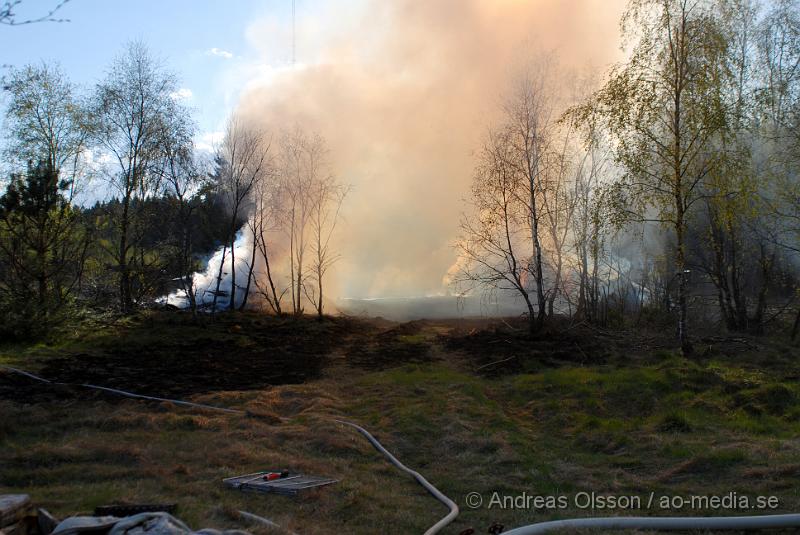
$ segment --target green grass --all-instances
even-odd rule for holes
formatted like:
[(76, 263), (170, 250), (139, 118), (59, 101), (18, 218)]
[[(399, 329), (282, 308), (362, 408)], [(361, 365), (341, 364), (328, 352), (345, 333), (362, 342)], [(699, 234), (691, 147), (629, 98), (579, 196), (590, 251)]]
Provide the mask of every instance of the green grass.
[[(753, 495), (778, 495), (783, 513), (800, 509), (800, 388), (789, 379), (799, 371), (794, 355), (785, 348), (772, 368), (764, 365), (763, 354), (739, 354), (730, 359), (687, 360), (669, 351), (628, 360), (621, 355), (600, 365), (565, 364), (531, 373), (485, 378), (438, 343), (439, 326), (399, 337), (406, 344), (429, 344), (438, 359), (379, 370), (351, 368), (346, 362), (329, 366), (320, 378), (306, 384), (279, 386), (258, 391), (213, 393), (195, 396), (196, 401), (243, 408), (271, 418), (232, 416), (129, 400), (116, 402), (81, 400), (26, 405), (0, 401), (0, 492), (29, 492), (36, 502), (64, 516), (116, 501), (173, 501), (179, 504), (178, 515), (194, 527), (245, 528), (230, 511), (242, 509), (266, 516), (301, 534), (327, 534), (346, 526), (349, 533), (414, 532), (421, 532), (447, 512), (416, 484), (385, 461), (358, 433), (331, 420), (344, 417), (363, 424), (404, 463), (420, 472), (463, 507), (460, 518), (446, 533), (454, 534), (470, 526), (480, 533), (498, 519), (508, 527), (538, 520), (602, 514), (656, 514), (660, 511), (510, 510), (469, 509), (462, 499), (469, 492), (572, 494), (582, 491), (615, 494), (724, 494), (731, 491)], [(227, 319), (214, 330), (165, 324), (141, 319), (57, 346), (27, 348), (5, 358), (18, 364), (28, 358), (45, 359), (67, 347), (97, 350), (125, 332), (137, 334), (135, 344), (156, 344), (180, 327), (182, 336), (228, 336), (239, 345), (253, 342), (232, 325), (253, 329), (258, 317)], [(301, 499), (243, 494), (223, 488), (221, 478), (271, 467), (287, 467), (340, 479), (340, 483)], [(312, 323), (300, 327), (312, 333), (321, 327)], [(717, 514), (721, 511), (691, 511), (695, 514)], [(285, 423), (273, 424), (277, 415)]]

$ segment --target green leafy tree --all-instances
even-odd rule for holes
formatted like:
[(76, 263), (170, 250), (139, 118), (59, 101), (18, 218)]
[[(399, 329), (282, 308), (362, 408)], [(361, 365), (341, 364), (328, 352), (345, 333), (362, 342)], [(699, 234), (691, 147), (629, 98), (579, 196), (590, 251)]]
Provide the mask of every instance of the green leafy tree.
[(41, 64), (29, 65), (11, 71), (4, 81), (3, 88), (8, 98), (8, 104), (5, 111), (6, 141), (4, 156), (8, 162), (23, 169), (28, 162), (40, 160), (60, 176), (69, 178), (70, 190), (66, 193), (71, 200), (79, 183), (84, 166), (82, 157), (85, 152), (89, 130), (85, 108), (75, 93), (75, 88), (58, 65)]
[(5, 309), (6, 327), (12, 329), (12, 334), (23, 335), (44, 332), (61, 318), (59, 314), (70, 304), (78, 290), (88, 249), (88, 236), (81, 224), (80, 214), (70, 204), (66, 195), (72, 185), (69, 180), (60, 179), (58, 173), (44, 161), (36, 165), (30, 164), (26, 173), (13, 175), (9, 185), (0, 200), (0, 305)]
[(686, 234), (691, 215), (697, 204), (704, 196), (704, 186), (710, 175), (723, 159), (718, 142), (727, 135), (726, 110), (721, 85), (728, 69), (724, 60), (727, 44), (712, 3), (699, 0), (632, 0), (624, 16), (622, 26), (623, 32), (633, 43), (630, 59), (614, 71), (604, 87), (599, 91), (595, 102), (612, 134), (616, 159), (625, 172), (616, 189), (618, 213), (626, 218), (657, 220), (673, 231), (675, 242), (675, 262), (678, 293), (678, 336), (682, 350), (686, 355), (692, 351), (687, 322), (688, 275), (686, 257)]

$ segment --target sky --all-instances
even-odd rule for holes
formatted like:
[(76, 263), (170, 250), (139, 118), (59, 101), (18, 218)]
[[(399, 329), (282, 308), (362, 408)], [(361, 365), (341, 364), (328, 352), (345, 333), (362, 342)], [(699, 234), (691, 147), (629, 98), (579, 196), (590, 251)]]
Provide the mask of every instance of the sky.
[[(296, 0), (296, 63), (292, 62), (292, 0), (144, 0), (138, 1), (70, 0), (58, 15), (71, 21), (0, 28), (0, 64), (19, 65), (42, 60), (59, 62), (74, 82), (90, 89), (129, 40), (141, 40), (178, 75), (186, 104), (193, 108), (198, 126), (197, 147), (207, 149), (220, 140), (227, 116), (235, 112), (280, 140), (281, 132), (299, 127), (322, 135), (328, 142), (332, 172), (353, 189), (345, 202), (334, 245), (341, 258), (330, 274), (328, 295), (355, 297), (391, 297), (448, 293), (447, 277), (458, 264), (454, 245), (473, 174), (475, 155), (488, 128), (494, 123), (516, 76), (533, 62), (558, 64), (552, 80), (560, 98), (571, 95), (583, 79), (600, 79), (611, 63), (620, 60), (619, 21), (627, 0)], [(38, 16), (57, 0), (24, 0), (19, 11), (20, 18)]]
[[(0, 27), (0, 64), (18, 66), (39, 61), (58, 62), (74, 83), (90, 89), (104, 74), (107, 67), (131, 40), (142, 40), (167, 67), (178, 75), (187, 103), (194, 109), (201, 143), (208, 140), (212, 133), (221, 131), (226, 118), (235, 105), (241, 90), (268, 65), (277, 67), (291, 63), (292, 0), (236, 0), (231, 2), (208, 0), (123, 1), (119, 0), (70, 0), (55, 16), (70, 20), (62, 23), (48, 22), (25, 25)], [(41, 16), (56, 4), (56, 0), (24, 0), (18, 9), (19, 20)], [(272, 38), (266, 50), (256, 30), (247, 30), (253, 25), (270, 29), (284, 40)], [(297, 15), (302, 17), (304, 9), (312, 7), (299, 0), (297, 4)]]

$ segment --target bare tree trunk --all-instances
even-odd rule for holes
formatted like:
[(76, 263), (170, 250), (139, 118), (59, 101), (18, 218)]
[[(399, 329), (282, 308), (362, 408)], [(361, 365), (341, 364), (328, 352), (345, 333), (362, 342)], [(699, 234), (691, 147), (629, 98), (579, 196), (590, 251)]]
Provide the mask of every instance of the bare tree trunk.
[(194, 284), (194, 279), (192, 271), (191, 252), (191, 231), (188, 223), (184, 222), (184, 230), (182, 244), (183, 251), (181, 256), (182, 262), (182, 285), (187, 298), (192, 315), (196, 317), (197, 311), (197, 303)]
[(260, 228), (260, 247), (265, 264), (265, 268), (270, 291), (271, 295), (271, 299), (268, 299), (274, 311), (278, 316), (282, 316), (282, 311), (280, 303), (280, 299), (277, 293), (271, 271), (266, 239), (263, 233), (263, 228)]
[(323, 315), (323, 290), (322, 275), (321, 270), (317, 271), (318, 295), (317, 310), (319, 319), (322, 319)]
[(587, 314), (588, 267), (588, 262), (585, 239), (587, 238), (584, 231), (579, 247), (580, 261), (579, 283), (577, 308), (575, 315), (578, 320), (586, 319)]
[(731, 291), (729, 281), (730, 266), (726, 259), (726, 251), (725, 234), (718, 221), (717, 211), (712, 207), (711, 202), (706, 203), (709, 221), (709, 229), (710, 239), (713, 250), (713, 266), (710, 270), (712, 279), (718, 290), (717, 300), (721, 315), (729, 331), (737, 331), (736, 315), (731, 298)]
[(726, 284), (730, 289), (733, 300), (733, 304), (732, 313), (734, 313), (734, 320), (735, 330), (742, 331), (748, 329), (748, 315), (747, 311), (748, 307), (747, 297), (742, 293), (740, 283), (740, 267), (738, 263), (738, 252), (736, 242), (736, 237), (731, 228), (730, 233), (730, 260), (726, 268)]
[(539, 237), (539, 224), (535, 194), (535, 189), (532, 183), (530, 192), (532, 212), (531, 216), (532, 230), (532, 237), (535, 259), (535, 274), (538, 310), (537, 321), (537, 328), (540, 328), (543, 324), (546, 312), (546, 302), (543, 287), (542, 252)]
[(129, 268), (127, 261), (129, 222), (129, 210), (130, 198), (128, 194), (123, 200), (123, 211), (120, 223), (120, 234), (119, 251), (118, 268), (120, 272), (119, 286), (120, 298), (120, 305), (123, 313), (129, 313), (132, 308)]
[(304, 249), (305, 245), (303, 236), (301, 235), (297, 244), (296, 251), (296, 278), (297, 276), (296, 285), (296, 307), (295, 314), (299, 316), (303, 314), (303, 307), (301, 306), (303, 281), (303, 265)]
[(228, 305), (228, 309), (232, 311), (235, 309), (236, 283), (236, 275), (235, 252), (235, 246), (236, 234), (234, 231), (231, 236), (230, 246), (231, 268), (231, 282), (230, 299)]
[(322, 225), (319, 214), (323, 207), (323, 204), (325, 200), (320, 192), (320, 199), (317, 199), (318, 204), (316, 215), (317, 216), (315, 234), (316, 232), (316, 269), (317, 289), (318, 293), (317, 300), (317, 310), (318, 318), (322, 320), (323, 314), (323, 263), (324, 261), (322, 247)]
[(247, 280), (244, 291), (242, 302), (239, 307), (239, 311), (243, 311), (247, 304), (251, 286), (256, 257), (257, 246), (256, 245), (257, 235), (254, 223), (252, 231), (252, 246), (251, 257), (248, 269)]
[(295, 286), (295, 265), (294, 260), (295, 238), (295, 211), (293, 206), (290, 227), (290, 248), (289, 252), (290, 268), (290, 273), (292, 305), (292, 311), (296, 316), (299, 306), (296, 299)]
[[(590, 295), (591, 313), (590, 321), (597, 321), (598, 317), (599, 293), (599, 260), (600, 250), (597, 236), (594, 234), (592, 240), (592, 270)], [(599, 224), (595, 221), (594, 226), (596, 230), (599, 226)]]
[(772, 263), (774, 260), (774, 253), (768, 257), (763, 243), (759, 244), (760, 254), (761, 276), (761, 283), (758, 294), (756, 310), (753, 319), (753, 329), (754, 333), (759, 335), (763, 334), (764, 328), (764, 314), (766, 307), (766, 298), (770, 280), (770, 271)]
[[(682, 353), (687, 356), (694, 352), (689, 339), (687, 320), (687, 286), (684, 231), (686, 222), (683, 185), (683, 145), (681, 125), (682, 119), (682, 97), (684, 86), (683, 73), (685, 58), (681, 55), (683, 48), (674, 56), (674, 60), (677, 64), (674, 72), (673, 117), (673, 161), (674, 169), (673, 180), (676, 214), (675, 228), (677, 245), (676, 264), (679, 279), (678, 294), (679, 307), (678, 330), (678, 338)], [(681, 31), (685, 32), (685, 18), (683, 18)]]
[(688, 312), (687, 293), (687, 277), (685, 257), (683, 211), (679, 209), (678, 222), (675, 227), (677, 240), (676, 262), (678, 281), (678, 305), (679, 310), (678, 327), (678, 338), (682, 353), (687, 356), (692, 354), (693, 348), (689, 338), (687, 319)]
[(37, 296), (40, 314), (47, 317), (48, 307), (46, 306), (48, 281), (47, 274), (47, 247), (44, 242), (45, 234), (46, 230), (40, 219), (37, 230), (37, 256), (38, 264), (37, 285), (38, 287)]
[(561, 244), (557, 245), (556, 262), (556, 269), (554, 285), (548, 303), (548, 316), (552, 318), (554, 315), (554, 303), (558, 295), (561, 291), (562, 278), (563, 262), (561, 251)]
[(224, 269), (224, 265), (226, 257), (227, 249), (227, 242), (224, 243), (223, 248), (219, 269), (216, 279), (216, 284), (212, 300), (212, 314), (216, 313), (216, 307), (220, 290)]
[[(250, 128), (239, 116), (233, 115), (229, 119), (223, 144), (218, 153), (220, 189), (230, 209), (230, 222), (227, 246), (230, 246), (231, 266), (230, 294), (227, 308), (232, 311), (236, 310), (237, 279), (236, 272), (236, 225), (246, 201), (250, 198), (269, 167), (269, 154), (270, 146), (261, 130)], [(248, 276), (248, 289), (252, 277)]]

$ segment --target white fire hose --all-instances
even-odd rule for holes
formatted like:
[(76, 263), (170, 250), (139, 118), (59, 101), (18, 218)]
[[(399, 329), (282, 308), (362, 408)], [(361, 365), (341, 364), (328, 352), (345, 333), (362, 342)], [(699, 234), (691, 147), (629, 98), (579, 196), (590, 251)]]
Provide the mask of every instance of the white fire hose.
[[(503, 533), (506, 535), (538, 535), (562, 529), (629, 529), (652, 530), (741, 530), (787, 528), (800, 528), (800, 514), (780, 514), (776, 515), (725, 517), (624, 517), (582, 518), (541, 522), (519, 527)], [(333, 421), (353, 427), (369, 440), (371, 444), (394, 465), (411, 476), (438, 500), (450, 509), (449, 513), (426, 531), (424, 535), (436, 535), (459, 515), (459, 509), (456, 503), (431, 484), (420, 474), (404, 465), (386, 449), (365, 429), (351, 422), (340, 420)], [(22, 370), (0, 365), (0, 369), (23, 375), (35, 380), (52, 385), (77, 386), (104, 391), (127, 397), (157, 401), (164, 401), (186, 406), (230, 413), (247, 414), (246, 411), (177, 400), (149, 396), (88, 384), (75, 384), (51, 381)]]
[(561, 529), (630, 529), (653, 530), (739, 530), (800, 527), (800, 514), (782, 514), (776, 515), (729, 517), (624, 517), (586, 518), (550, 521), (533, 524), (513, 529), (503, 535), (537, 535)]
[(415, 471), (410, 469), (403, 464), (387, 450), (367, 431), (363, 428), (351, 422), (339, 420), (335, 420), (336, 422), (350, 426), (356, 429), (369, 440), (372, 445), (388, 459), (396, 467), (412, 476), (415, 480), (438, 500), (450, 509), (449, 513), (426, 531), (424, 535), (435, 535), (442, 529), (453, 521), (459, 515), (459, 509), (456, 503), (446, 496), (426, 480), (422, 475)]

